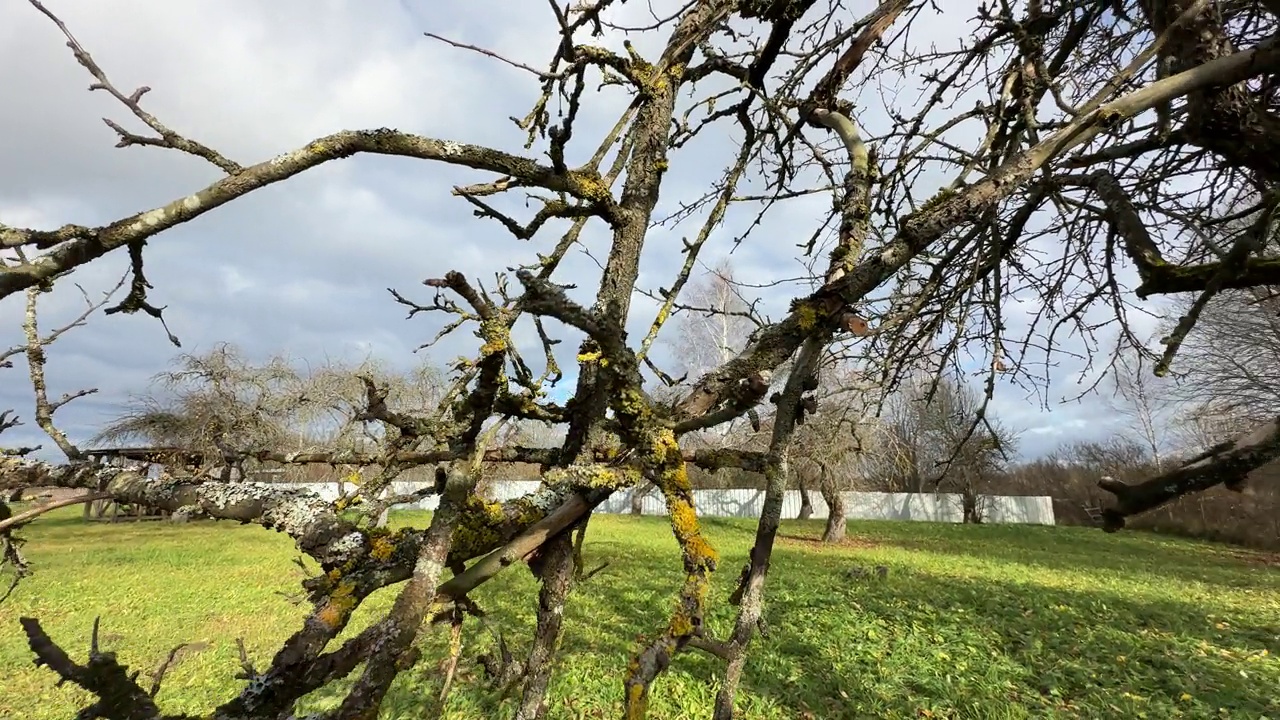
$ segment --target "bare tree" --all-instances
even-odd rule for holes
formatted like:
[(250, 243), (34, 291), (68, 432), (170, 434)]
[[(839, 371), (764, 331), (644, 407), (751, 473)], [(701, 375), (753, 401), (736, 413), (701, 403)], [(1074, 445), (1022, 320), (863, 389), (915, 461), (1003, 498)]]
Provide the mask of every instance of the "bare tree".
[(1179, 405), (1176, 413), (1172, 419), (1172, 430), (1179, 440), (1179, 446), (1183, 451), (1215, 446), (1239, 436), (1257, 423), (1258, 418), (1249, 416), (1248, 409), (1218, 406), (1211, 399), (1197, 403), (1186, 403)]
[[(436, 413), (408, 412), (390, 406), (388, 389), (365, 377), (363, 416), (385, 428), (372, 452), (244, 452), (285, 462), (362, 463), (384, 469), (363, 488), (374, 498), (405, 467), (438, 463), (440, 506), (427, 528), (380, 533), (313, 496), (197, 478), (149, 478), (80, 462), (72, 451), (64, 465), (0, 457), (0, 490), (37, 483), (98, 489), (114, 498), (266, 525), (290, 536), (324, 571), (305, 584), (313, 610), (263, 670), (246, 670), (247, 686), (211, 713), (220, 718), (287, 718), (300, 697), (358, 671), (330, 719), (372, 717), (396, 676), (417, 657), (411, 646), (434, 607), (446, 604), (453, 622), (475, 606), (466, 593), (523, 557), (540, 579), (536, 631), (522, 669), (518, 719), (540, 717), (566, 601), (575, 580), (568, 537), (609, 494), (649, 481), (663, 494), (684, 573), (670, 619), (619, 665), (628, 719), (645, 718), (652, 684), (680, 651), (701, 648), (726, 662), (713, 717), (729, 720), (761, 610), (798, 421), (813, 401), (818, 366), (829, 346), (859, 336), (853, 358), (889, 392), (918, 367), (955, 368), (966, 355), (990, 368), (971, 430), (979, 426), (999, 376), (1043, 390), (1061, 335), (1073, 334), (1091, 356), (1105, 327), (1131, 339), (1125, 320), (1134, 298), (1187, 292), (1197, 297), (1171, 334), (1155, 370), (1167, 372), (1209, 300), (1225, 289), (1280, 284), (1280, 261), (1258, 255), (1280, 200), (1280, 133), (1271, 78), (1280, 68), (1275, 4), (1073, 0), (984, 7), (950, 46), (916, 47), (905, 27), (942, 4), (888, 0), (859, 18), (837, 3), (698, 0), (658, 10), (643, 28), (619, 28), (613, 0), (551, 8), (559, 35), (545, 39), (551, 60), (543, 71), (518, 62), (538, 91), (521, 125), (537, 155), (384, 129), (339, 131), (267, 160), (243, 164), (164, 124), (141, 106), (146, 89), (122, 92), (51, 10), (28, 0), (65, 34), (77, 62), (146, 129), (136, 132), (109, 120), (122, 145), (167, 148), (209, 162), (223, 177), (154, 208), (97, 227), (69, 224), (53, 230), (0, 226), (0, 248), (32, 252), (2, 260), (0, 299), (54, 282), (110, 253), (129, 252), (133, 282), (119, 310), (159, 316), (143, 266), (146, 247), (172, 228), (335, 159), (373, 153), (454, 165), (485, 173), (485, 180), (453, 191), (481, 217), (525, 240), (539, 240), (553, 219), (569, 228), (552, 246), (490, 291), (454, 270), (430, 279), (431, 300), (394, 296), (412, 312), (444, 315), (442, 334), (472, 327), (481, 341), (475, 357), (457, 363)], [(780, 318), (763, 324), (733, 357), (699, 376), (673, 404), (658, 404), (646, 390), (647, 350), (670, 316), (694, 266), (731, 209), (750, 221), (817, 192), (833, 196), (831, 213), (772, 247), (797, 241), (813, 275), (794, 285), (794, 299)], [(739, 613), (728, 639), (711, 638), (703, 622), (718, 554), (701, 531), (686, 465), (736, 467), (763, 473), (766, 498), (751, 555), (732, 596)], [(658, 200), (691, 140), (703, 133), (729, 138), (722, 177), (702, 198), (691, 198), (673, 221), (692, 223), (681, 265), (638, 351), (624, 333)], [(1248, 471), (1280, 454), (1280, 420), (1275, 419), (1139, 484), (1108, 481), (1107, 529), (1181, 496), (1223, 484), (1238, 487)], [(153, 697), (111, 654), (95, 652), (89, 668), (75, 664), (34, 618), (22, 626), (40, 663), (99, 698), (86, 713), (140, 719), (162, 717)], [(591, 306), (573, 301), (552, 278), (590, 221), (608, 230), (609, 250)], [(681, 438), (740, 418), (768, 399), (776, 409), (766, 451), (688, 450)], [(473, 495), (484, 461), (543, 465), (539, 491), (495, 506)], [(504, 418), (543, 420), (566, 428), (563, 444), (553, 450), (495, 445)], [(1249, 227), (1211, 256), (1194, 256), (1206, 226), (1222, 219), (1218, 196), (1259, 197), (1239, 213)], [(627, 99), (617, 123), (583, 149), (582, 107), (607, 92)], [(567, 337), (576, 343), (578, 376), (571, 403), (548, 402), (544, 385), (560, 375), (553, 347)], [(335, 641), (365, 597), (390, 584), (400, 586), (388, 614), (341, 643)], [(521, 320), (537, 328), (545, 361), (540, 374), (513, 340), (512, 327)], [(541, 204), (527, 219), (511, 217), (492, 198), (515, 192)], [(662, 50), (647, 57), (618, 33), (663, 36)], [(921, 76), (925, 92), (863, 97)], [(1017, 335), (1009, 313), (1037, 307)], [(883, 117), (853, 108), (891, 105)]]
[[(1177, 391), (1179, 398), (1188, 402), (1203, 402), (1222, 411), (1242, 411), (1257, 415), (1275, 414), (1280, 408), (1280, 304), (1276, 291), (1269, 287), (1223, 292), (1204, 308), (1197, 326), (1201, 330), (1184, 341)], [(1185, 302), (1175, 307), (1184, 313), (1189, 303)]]
[(681, 376), (696, 378), (732, 359), (745, 347), (752, 332), (758, 327), (759, 323), (736, 280), (731, 260), (726, 257), (704, 272), (700, 278), (688, 286), (681, 302), (674, 306), (679, 311), (672, 321), (672, 334), (666, 336), (676, 355), (676, 370)]
[(913, 492), (955, 491), (962, 495), (965, 522), (980, 522), (982, 513), (978, 500), (983, 485), (1000, 472), (1006, 459), (1014, 454), (1016, 438), (989, 410), (980, 395), (962, 380), (944, 376), (929, 376), (921, 374), (912, 378), (889, 400), (885, 443), (880, 448), (876, 465), (892, 485)]
[(100, 444), (139, 441), (156, 446), (178, 448), (221, 460), (225, 454), (251, 449), (284, 450), (290, 434), (289, 416), (302, 397), (299, 391), (301, 380), (284, 358), (275, 357), (262, 364), (250, 363), (237, 347), (221, 343), (204, 354), (180, 354), (174, 361), (174, 368), (152, 377), (152, 392), (133, 396), (121, 416), (106, 425), (90, 442)]
[(440, 372), (424, 363), (406, 372), (391, 371), (384, 363), (368, 360), (356, 364), (330, 360), (319, 366), (298, 367), (291, 359), (278, 355), (254, 363), (238, 348), (224, 342), (201, 354), (183, 353), (174, 359), (173, 368), (153, 376), (150, 390), (132, 396), (118, 418), (106, 424), (89, 442), (99, 445), (141, 441), (156, 448), (159, 456), (167, 449), (180, 450), (190, 458), (204, 458), (203, 473), (219, 469), (229, 479), (236, 470), (241, 478), (262, 459), (271, 460), (284, 454), (321, 450), (331, 453), (369, 454), (400, 433), (396, 427), (384, 428), (365, 412), (369, 381), (385, 394), (383, 402), (393, 412), (414, 412), (437, 404), (443, 399), (445, 380)]
[(795, 474), (813, 476), (828, 510), (822, 540), (826, 542), (840, 542), (846, 535), (846, 510), (841, 492), (866, 485), (864, 454), (872, 446), (876, 424), (871, 415), (874, 397), (860, 382), (860, 373), (837, 366), (826, 371), (814, 404), (813, 414), (796, 433), (793, 452), (797, 458), (794, 467)]
[(1117, 371), (1112, 377), (1114, 393), (1107, 405), (1121, 416), (1127, 418), (1131, 427), (1149, 453), (1147, 459), (1157, 473), (1163, 470), (1173, 415), (1176, 409), (1169, 382), (1151, 376), (1148, 371), (1146, 358), (1138, 351), (1132, 349), (1119, 352), (1115, 359)]
[(1106, 492), (1099, 487), (1099, 479), (1134, 483), (1154, 473), (1150, 452), (1143, 442), (1128, 434), (1120, 434), (1101, 441), (1074, 441), (1064, 443), (1051, 453), (1035, 460), (1008, 467), (1000, 479), (1006, 488), (1022, 494), (1043, 494), (1053, 497), (1055, 522), (1061, 524), (1097, 524), (1101, 519), (1101, 510), (1106, 500)]

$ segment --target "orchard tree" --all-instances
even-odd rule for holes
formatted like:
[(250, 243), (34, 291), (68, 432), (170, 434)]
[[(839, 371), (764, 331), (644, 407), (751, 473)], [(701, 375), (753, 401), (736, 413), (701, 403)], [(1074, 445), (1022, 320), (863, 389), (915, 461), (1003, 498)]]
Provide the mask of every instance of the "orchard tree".
[[(819, 385), (807, 410), (811, 410), (793, 440), (794, 471), (815, 477), (827, 510), (822, 538), (823, 542), (838, 542), (844, 539), (846, 532), (846, 514), (842, 491), (860, 488), (867, 489), (868, 451), (873, 447), (879, 423), (872, 415), (872, 407), (877, 396), (861, 384), (859, 372), (841, 366), (836, 356), (831, 363), (834, 367), (820, 368)], [(798, 414), (797, 422), (805, 417)]]
[[(396, 410), (376, 381), (364, 382), (364, 416), (388, 429), (369, 453), (279, 453), (279, 462), (360, 462), (385, 469), (362, 490), (375, 498), (401, 468), (437, 463), (440, 504), (428, 527), (385, 533), (310, 494), (262, 485), (177, 476), (154, 479), (90, 464), (63, 434), (68, 461), (57, 465), (10, 454), (0, 460), (0, 490), (40, 484), (89, 489), (104, 497), (261, 525), (287, 534), (323, 571), (303, 584), (313, 609), (265, 666), (245, 665), (246, 684), (206, 717), (289, 718), (301, 697), (355, 673), (339, 704), (319, 718), (372, 718), (396, 676), (417, 659), (414, 642), (430, 616), (456, 623), (476, 609), (468, 593), (523, 557), (540, 581), (536, 631), (520, 670), (519, 719), (541, 717), (567, 598), (577, 576), (571, 535), (610, 494), (649, 481), (665, 499), (683, 570), (670, 618), (617, 663), (627, 719), (646, 718), (653, 682), (682, 651), (706, 651), (724, 661), (714, 716), (729, 720), (762, 608), (797, 417), (811, 396), (817, 364), (833, 343), (845, 343), (887, 391), (919, 366), (944, 367), (970, 357), (986, 369), (986, 399), (1000, 383), (1045, 386), (1050, 353), (1069, 335), (1092, 354), (1104, 333), (1122, 329), (1137, 298), (1186, 293), (1192, 304), (1169, 337), (1155, 371), (1167, 373), (1205, 305), (1221, 290), (1280, 284), (1280, 260), (1264, 251), (1280, 193), (1280, 120), (1274, 112), (1280, 42), (1277, 3), (1197, 0), (1031, 0), (1025, 4), (981, 3), (949, 45), (916, 43), (910, 26), (950, 2), (884, 0), (877, 6), (806, 0), (699, 0), (667, 4), (641, 27), (619, 28), (615, 0), (550, 5), (559, 34), (542, 39), (550, 60), (542, 69), (508, 61), (531, 75), (532, 109), (511, 108), (528, 134), (529, 148), (512, 151), (384, 128), (340, 130), (268, 159), (233, 159), (146, 111), (144, 89), (122, 89), (40, 0), (28, 0), (65, 34), (74, 59), (137, 120), (134, 130), (111, 119), (120, 145), (165, 148), (207, 161), (223, 175), (205, 187), (183, 188), (169, 203), (103, 224), (40, 229), (0, 225), (0, 302), (22, 302), (104, 257), (128, 253), (132, 270), (128, 293), (112, 311), (163, 316), (148, 297), (147, 246), (171, 241), (167, 232), (251, 194), (341, 158), (377, 153), (473, 169), (481, 181), (453, 190), (484, 221), (540, 248), (493, 289), (446, 267), (427, 282), (435, 297), (395, 296), (412, 310), (446, 315), (441, 333), (467, 328), (479, 337), (475, 356), (457, 361), (438, 412)], [(659, 404), (647, 390), (651, 350), (699, 260), (715, 243), (768, 243), (771, 248), (795, 247), (814, 272), (779, 317), (766, 320), (732, 357), (698, 376), (675, 402)], [(767, 492), (749, 561), (728, 598), (739, 607), (732, 631), (715, 638), (704, 621), (720, 557), (701, 531), (685, 464), (763, 472)], [(720, 182), (685, 203), (683, 263), (638, 343), (626, 331), (659, 199), (688, 162), (687, 144), (708, 135), (728, 139)], [(1107, 529), (1180, 496), (1225, 483), (1236, 487), (1248, 470), (1280, 454), (1280, 421), (1273, 416), (1249, 432), (1142, 483), (1108, 482)], [(74, 661), (33, 617), (22, 626), (38, 662), (98, 698), (83, 714), (134, 719), (169, 717), (114, 655), (94, 650), (87, 665)], [(773, 406), (770, 443), (765, 451), (687, 450), (680, 438), (733, 420), (766, 401)], [(560, 265), (589, 225), (610, 235), (601, 278), (589, 305), (570, 299)], [(483, 463), (515, 461), (542, 465), (542, 485), (526, 496), (494, 505), (473, 494)], [(732, 210), (751, 225), (815, 193), (832, 197), (831, 212), (803, 228), (792, 218), (782, 230), (725, 238), (715, 233)], [(494, 447), (495, 418), (537, 420), (566, 429), (558, 448)], [(1222, 197), (1246, 198), (1240, 213), (1250, 227), (1209, 257), (1190, 252), (1219, 217)], [(394, 585), (397, 598), (385, 616), (340, 643), (335, 640), (370, 593)], [(577, 379), (569, 402), (551, 402), (546, 386), (562, 374), (553, 347), (567, 339), (576, 345)], [(38, 372), (48, 339), (34, 332), (28, 348), (39, 423), (56, 431)], [(610, 93), (628, 98), (615, 125), (601, 134), (585, 125), (586, 108)], [(519, 322), (536, 327), (542, 347), (518, 347), (511, 329)], [(663, 49), (646, 55), (621, 37), (655, 39)], [(923, 78), (923, 94), (902, 88), (907, 78)], [(0, 522), (6, 536), (30, 515)], [(4, 557), (22, 566), (12, 541)]]
[(237, 347), (223, 343), (203, 354), (182, 354), (173, 362), (174, 367), (153, 377), (151, 391), (133, 396), (121, 415), (103, 427), (91, 441), (96, 444), (142, 442), (155, 447), (178, 448), (215, 458), (244, 449), (280, 449), (289, 442), (291, 415), (304, 397), (300, 391), (301, 379), (283, 357), (274, 357), (261, 364), (250, 363)]
[(869, 463), (880, 479), (888, 481), (894, 489), (912, 492), (959, 492), (962, 497), (964, 522), (981, 522), (981, 509), (977, 502), (983, 485), (1000, 473), (1015, 449), (1016, 436), (995, 417), (976, 389), (961, 378), (939, 373), (917, 374), (904, 384), (890, 397)]

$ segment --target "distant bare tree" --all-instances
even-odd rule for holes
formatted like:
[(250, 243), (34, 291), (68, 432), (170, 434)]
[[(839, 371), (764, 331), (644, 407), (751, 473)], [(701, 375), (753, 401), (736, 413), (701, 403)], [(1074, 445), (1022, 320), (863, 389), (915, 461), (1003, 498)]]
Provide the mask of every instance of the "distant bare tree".
[(1065, 457), (1071, 465), (1090, 476), (1110, 476), (1124, 480), (1135, 479), (1150, 470), (1151, 459), (1142, 443), (1129, 438), (1114, 437), (1104, 442), (1077, 442), (1069, 444), (1065, 449)]
[(1122, 350), (1117, 354), (1115, 361), (1117, 372), (1112, 376), (1113, 394), (1108, 403), (1109, 408), (1128, 420), (1132, 430), (1138, 437), (1149, 453), (1147, 459), (1156, 472), (1162, 472), (1174, 414), (1176, 409), (1171, 390), (1172, 383), (1152, 376), (1149, 368), (1150, 364), (1141, 354), (1133, 350)]
[(1197, 449), (1215, 446), (1239, 436), (1257, 423), (1258, 418), (1251, 415), (1250, 408), (1237, 408), (1230, 405), (1223, 406), (1215, 403), (1210, 398), (1200, 402), (1188, 402), (1180, 405), (1172, 420), (1172, 431), (1178, 439), (1182, 452), (1192, 452)]
[(680, 312), (672, 320), (672, 335), (665, 336), (675, 352), (677, 370), (681, 375), (696, 378), (730, 360), (740, 352), (759, 323), (737, 282), (732, 262), (727, 256), (708, 269), (695, 281), (690, 283), (677, 306)]
[(183, 354), (174, 359), (175, 368), (155, 375), (150, 391), (134, 395), (119, 418), (107, 424), (90, 442), (140, 441), (218, 454), (219, 447), (237, 450), (268, 449), (281, 452), (317, 448), (368, 451), (378, 438), (371, 419), (364, 417), (367, 388), (364, 377), (385, 390), (387, 407), (403, 413), (435, 406), (443, 399), (445, 380), (440, 372), (425, 364), (405, 373), (390, 371), (382, 363), (367, 361), (357, 364), (330, 361), (317, 367), (301, 369), (284, 356), (273, 356), (260, 363), (249, 360), (239, 348), (224, 342), (202, 354)]
[(871, 416), (874, 397), (862, 383), (860, 374), (837, 366), (826, 371), (815, 398), (813, 413), (797, 431), (793, 454), (796, 458), (793, 466), (796, 474), (814, 477), (828, 510), (822, 540), (826, 542), (840, 542), (846, 535), (846, 510), (841, 492), (866, 486), (864, 451), (872, 447), (875, 421)]
[(916, 375), (888, 400), (882, 444), (875, 454), (874, 466), (891, 487), (912, 492), (958, 492), (963, 496), (965, 522), (981, 522), (981, 512), (977, 500), (985, 481), (1000, 472), (1006, 458), (1016, 454), (1016, 436), (994, 416), (974, 389), (962, 381), (946, 376)]
[(157, 374), (153, 379), (153, 392), (133, 396), (120, 417), (106, 425), (90, 442), (94, 444), (136, 442), (195, 451), (220, 459), (225, 452), (255, 448), (284, 450), (290, 435), (289, 419), (294, 407), (302, 400), (300, 378), (283, 357), (275, 357), (260, 365), (247, 360), (240, 349), (230, 344), (221, 344), (202, 354), (183, 353), (175, 359), (173, 369)]
[[(1180, 398), (1187, 402), (1203, 403), (1220, 412), (1245, 413), (1257, 417), (1280, 413), (1280, 286), (1223, 292), (1206, 306), (1198, 322), (1199, 331), (1183, 342), (1178, 370), (1181, 381), (1177, 389)], [(1176, 306), (1180, 312), (1186, 312), (1189, 302)]]

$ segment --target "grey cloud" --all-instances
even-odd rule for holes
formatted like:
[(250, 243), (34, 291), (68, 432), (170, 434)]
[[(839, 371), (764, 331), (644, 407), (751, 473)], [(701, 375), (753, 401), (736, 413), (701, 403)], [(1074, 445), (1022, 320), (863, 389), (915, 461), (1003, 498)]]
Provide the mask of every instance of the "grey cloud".
[[(123, 91), (151, 85), (143, 104), (172, 127), (246, 162), (257, 162), (338, 129), (385, 126), (523, 152), (524, 133), (507, 118), (524, 115), (537, 95), (537, 79), (519, 69), (421, 37), (427, 31), (494, 49), (510, 59), (540, 68), (552, 50), (554, 21), (543, 6), (492, 0), (443, 7), (425, 2), (373, 3), (335, 0), (319, 6), (300, 0), (173, 3), (145, 0), (111, 3), (49, 1)], [(458, 269), (492, 290), (492, 272), (531, 261), (554, 245), (554, 226), (533, 242), (518, 241), (448, 192), (452, 186), (490, 179), (484, 173), (397, 158), (357, 157), (317, 168), (278, 186), (262, 189), (153, 240), (146, 255), (154, 303), (168, 305), (166, 317), (189, 351), (232, 340), (258, 359), (273, 354), (358, 359), (370, 353), (400, 367), (419, 362), (412, 350), (435, 334), (444, 318), (438, 315), (408, 321), (384, 289), (391, 286), (420, 301), (430, 300), (421, 280)], [(90, 77), (76, 64), (52, 25), (23, 2), (0, 7), (0, 86), (19, 101), (0, 108), (0, 166), (23, 170), (0, 172), (0, 222), (49, 228), (66, 222), (101, 223), (181, 197), (217, 178), (217, 171), (196, 159), (153, 148), (116, 149), (102, 115), (138, 129), (124, 108), (102, 93), (86, 92)], [(51, 350), (50, 381), (56, 392), (96, 385), (102, 394), (75, 402), (59, 414), (72, 435), (83, 439), (151, 375), (165, 367), (175, 352), (151, 318), (116, 315), (70, 333)], [(733, 255), (743, 281), (765, 283), (802, 274), (795, 250), (830, 207), (830, 197), (816, 196), (783, 204)], [(671, 212), (713, 186), (736, 151), (734, 138), (717, 129), (675, 155), (657, 216)], [(684, 258), (681, 239), (696, 232), (698, 219), (652, 230), (642, 272), (643, 287), (668, 286)], [(607, 249), (606, 231), (597, 225), (583, 235), (594, 258), (571, 250), (556, 281), (580, 285), (569, 296), (590, 305)], [(586, 106), (569, 162), (584, 162), (627, 103), (621, 91), (605, 89)], [(716, 232), (703, 260), (711, 265), (754, 218), (755, 209), (739, 205)], [(128, 259), (119, 252), (68, 277), (94, 292), (118, 278)], [(0, 373), (0, 407), (26, 408), (31, 401), (21, 366)], [(75, 314), (77, 291), (65, 283), (45, 299), (44, 328)], [(20, 340), (21, 297), (0, 300), (0, 346)], [(548, 322), (548, 329), (564, 340), (556, 354), (569, 374), (557, 392), (571, 386), (578, 334)], [(426, 353), (441, 362), (474, 352), (475, 339), (465, 330)], [(627, 332), (634, 344), (644, 336), (658, 305), (639, 294)], [(528, 362), (540, 370), (540, 350), (531, 322), (521, 322), (514, 335)], [(911, 29), (918, 41), (955, 39), (947, 21), (932, 18)], [(766, 311), (778, 318), (797, 285), (763, 289)], [(645, 3), (620, 5), (619, 21), (637, 26), (653, 22)], [(885, 122), (884, 111), (869, 101), (858, 117), (872, 132)], [(31, 426), (3, 435), (6, 443), (41, 439)], [(518, 198), (501, 204), (518, 217), (530, 216)], [(659, 38), (641, 37), (639, 50), (652, 56)], [(596, 42), (618, 48), (622, 34), (612, 31)], [(683, 3), (665, 0), (654, 9), (661, 16)], [(660, 342), (653, 351), (660, 365), (670, 351)]]

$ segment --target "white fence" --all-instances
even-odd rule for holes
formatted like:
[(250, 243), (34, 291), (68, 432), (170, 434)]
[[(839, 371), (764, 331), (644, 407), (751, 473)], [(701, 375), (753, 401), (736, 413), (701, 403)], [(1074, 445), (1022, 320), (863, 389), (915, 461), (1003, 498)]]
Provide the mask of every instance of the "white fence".
[[(851, 519), (863, 519), (950, 522), (963, 522), (962, 495), (953, 493), (926, 494), (873, 492), (844, 492), (845, 516)], [(1053, 500), (1047, 496), (997, 496), (983, 495), (978, 498), (978, 510), (985, 523), (1054, 525)], [(757, 518), (764, 502), (764, 490), (742, 489), (694, 490), (696, 509), (702, 517)], [(538, 481), (503, 481), (490, 484), (487, 495), (491, 500), (503, 501), (520, 497), (537, 489)], [(626, 514), (631, 512), (633, 490), (614, 494), (597, 508), (596, 512)], [(665, 501), (659, 493), (652, 489), (640, 502), (643, 515), (666, 515)], [(337, 483), (288, 483), (292, 487), (309, 488), (328, 501), (338, 496)], [(785, 495), (782, 518), (796, 518), (800, 512), (801, 498), (799, 491), (788, 491)], [(819, 493), (812, 492), (813, 518), (825, 518), (829, 511)], [(392, 492), (399, 494), (414, 492), (427, 485), (419, 482), (394, 482)], [(409, 505), (399, 505), (399, 509), (413, 508), (427, 510), (437, 508), (438, 496), (431, 496)]]

